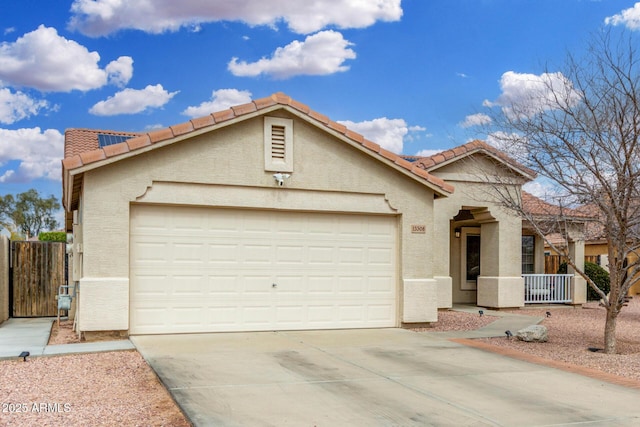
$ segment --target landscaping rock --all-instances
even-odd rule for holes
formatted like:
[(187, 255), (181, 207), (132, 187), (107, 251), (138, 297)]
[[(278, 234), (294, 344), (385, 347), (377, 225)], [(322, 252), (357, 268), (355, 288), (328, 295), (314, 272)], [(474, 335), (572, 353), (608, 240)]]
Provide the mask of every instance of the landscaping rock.
[(546, 327), (542, 325), (533, 325), (526, 328), (519, 330), (516, 334), (516, 338), (521, 341), (530, 342), (548, 342), (548, 332)]

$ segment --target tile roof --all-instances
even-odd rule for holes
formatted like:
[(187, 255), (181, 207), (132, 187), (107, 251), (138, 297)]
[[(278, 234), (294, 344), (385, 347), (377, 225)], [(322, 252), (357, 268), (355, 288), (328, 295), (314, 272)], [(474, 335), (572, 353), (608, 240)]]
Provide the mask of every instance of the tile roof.
[(522, 191), (522, 201), (524, 210), (528, 213), (534, 216), (542, 217), (549, 216), (547, 217), (558, 216), (561, 212), (564, 217), (579, 219), (593, 219), (594, 217), (592, 213), (580, 208), (575, 209), (563, 207), (549, 203), (525, 191)]
[(475, 140), (468, 143), (449, 150), (443, 151), (427, 157), (415, 156), (405, 156), (403, 157), (415, 165), (428, 171), (432, 171), (437, 168), (475, 153), (482, 152), (500, 160), (509, 166), (532, 179), (536, 176), (535, 172), (516, 161), (503, 152), (483, 141)]
[[(312, 110), (307, 106), (296, 101), (283, 93), (279, 92), (267, 97), (255, 100), (249, 103), (232, 107), (226, 110), (217, 112), (163, 129), (142, 133), (132, 133), (112, 131), (81, 129), (70, 129), (65, 132), (65, 157), (62, 162), (64, 175), (78, 168), (97, 163), (103, 160), (109, 159), (180, 136), (209, 127), (279, 105), (290, 108), (295, 112), (306, 116), (311, 120), (347, 138), (352, 142), (361, 146), (373, 155), (384, 158), (429, 184), (443, 194), (452, 193), (455, 188), (443, 180), (429, 173), (421, 167), (404, 159), (399, 155), (390, 152), (384, 149), (377, 144), (368, 140), (363, 136), (348, 129), (344, 126), (331, 120), (326, 116)], [(133, 137), (121, 143), (99, 148), (97, 137), (98, 133), (118, 135), (128, 135)]]
[(70, 129), (65, 132), (65, 144), (64, 157), (66, 158), (86, 152), (99, 149), (98, 136), (99, 134), (120, 136), (127, 136), (134, 137), (140, 135), (140, 133), (124, 132), (118, 132), (107, 130), (81, 129)]

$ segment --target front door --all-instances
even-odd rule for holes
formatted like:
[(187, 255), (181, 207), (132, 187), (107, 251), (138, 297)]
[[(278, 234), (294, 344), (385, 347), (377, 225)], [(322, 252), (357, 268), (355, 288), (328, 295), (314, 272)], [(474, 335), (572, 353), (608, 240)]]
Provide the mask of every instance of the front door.
[(461, 269), (461, 286), (462, 290), (477, 290), (477, 279), (480, 274), (480, 251), (481, 243), (480, 228), (474, 227), (466, 227), (462, 229), (461, 238), (462, 238)]

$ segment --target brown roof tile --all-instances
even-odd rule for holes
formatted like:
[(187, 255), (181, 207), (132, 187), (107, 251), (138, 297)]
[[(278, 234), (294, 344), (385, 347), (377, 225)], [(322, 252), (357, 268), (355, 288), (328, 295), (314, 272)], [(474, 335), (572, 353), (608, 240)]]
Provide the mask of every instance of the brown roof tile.
[(63, 168), (68, 170), (73, 169), (79, 168), (83, 165), (82, 160), (80, 157), (81, 156), (77, 154), (66, 158), (62, 160)]
[(179, 124), (171, 126), (171, 129), (174, 135), (177, 136), (188, 133), (194, 130), (194, 126), (192, 122), (190, 121)]
[(249, 113), (257, 111), (256, 105), (252, 102), (240, 105), (231, 107), (231, 108), (234, 112), (235, 115), (238, 116)]
[(408, 170), (411, 170), (413, 165), (408, 161), (404, 159), (399, 156), (396, 156), (395, 163), (400, 166)]
[(278, 104), (289, 105), (291, 101), (291, 98), (285, 94), (281, 92), (278, 92), (274, 94), (273, 93), (272, 97)]
[(167, 140), (173, 138), (174, 136), (172, 131), (171, 128), (162, 128), (164, 129), (153, 130), (155, 131), (150, 131), (148, 134), (150, 140), (152, 144), (161, 141)]
[(258, 110), (276, 105), (277, 105), (277, 103), (273, 97), (269, 96), (270, 97), (266, 97), (258, 99), (253, 101), (255, 105)]
[(330, 128), (340, 133), (345, 134), (347, 130), (346, 126), (341, 124), (334, 121), (328, 121), (330, 122), (326, 125)]
[(106, 157), (112, 157), (129, 152), (129, 147), (126, 141), (124, 142), (107, 146), (106, 145), (103, 149), (104, 152)]
[(83, 129), (67, 129), (65, 132), (65, 143), (64, 158), (68, 157), (88, 151), (99, 149), (98, 134), (108, 135), (133, 137), (139, 135), (139, 133), (127, 132), (120, 132), (109, 130)]
[(211, 126), (215, 124), (215, 121), (213, 115), (209, 115), (197, 118), (191, 119), (191, 123), (193, 124), (194, 129), (200, 129), (206, 127)]
[(330, 120), (327, 116), (317, 112), (313, 110), (309, 111), (309, 116), (314, 119), (326, 125), (330, 122)]
[(369, 140), (365, 138), (363, 142), (362, 143), (363, 146), (377, 153), (379, 153), (380, 149), (381, 149), (380, 145)]
[(79, 155), (84, 165), (95, 162), (106, 159), (106, 156), (103, 149), (96, 149), (95, 150), (84, 152)]
[(135, 138), (130, 139), (126, 141), (131, 151), (151, 145), (151, 141), (147, 133), (139, 136)]
[(304, 104), (292, 99), (290, 102), (290, 105), (294, 108), (304, 113), (305, 114), (310, 114), (308, 113), (312, 110), (308, 106)]
[(361, 144), (363, 144), (365, 139), (364, 136), (351, 130), (347, 129), (345, 133), (345, 136)]
[(234, 111), (230, 108), (229, 109), (213, 113), (213, 117), (216, 123), (218, 123), (232, 119), (236, 116), (235, 115)]
[(552, 204), (545, 201), (525, 191), (522, 191), (522, 203), (524, 211), (534, 216), (538, 216), (542, 217), (549, 216), (557, 216), (561, 214), (566, 217), (577, 218), (592, 218), (593, 216), (590, 212), (579, 209), (573, 209)]
[(484, 152), (496, 157), (513, 168), (519, 170), (532, 177), (536, 176), (535, 172), (521, 164), (507, 155), (503, 152), (483, 141), (475, 140), (466, 144), (426, 157), (420, 158), (413, 163), (429, 171), (430, 171), (443, 163), (460, 158), (475, 152)]
[(390, 151), (383, 148), (379, 148), (381, 149), (378, 151), (379, 154), (388, 159), (392, 161), (395, 161), (398, 156), (394, 153)]

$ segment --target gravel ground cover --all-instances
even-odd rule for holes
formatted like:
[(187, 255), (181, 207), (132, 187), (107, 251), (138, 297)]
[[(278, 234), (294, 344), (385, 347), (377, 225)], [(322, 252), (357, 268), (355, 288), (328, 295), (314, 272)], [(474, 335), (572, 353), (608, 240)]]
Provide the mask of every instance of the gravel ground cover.
[[(496, 338), (484, 338), (478, 340), (493, 346), (505, 347), (549, 360), (563, 362), (600, 371), (627, 379), (640, 380), (640, 296), (631, 300), (619, 315), (616, 329), (618, 355), (607, 355), (600, 352), (591, 352), (588, 348), (603, 348), (604, 327), (606, 311), (595, 302), (590, 302), (581, 308), (568, 308), (564, 306), (507, 310), (510, 312), (546, 318), (540, 323), (548, 328), (549, 341), (545, 343), (529, 343), (504, 337)], [(431, 331), (473, 330), (483, 326), (482, 322), (496, 320), (487, 315), (480, 318), (478, 314), (445, 312), (440, 314), (439, 319), (434, 328), (419, 329), (422, 331)], [(547, 310), (551, 313), (551, 317), (545, 317)]]
[[(169, 394), (137, 351), (121, 351), (103, 353), (32, 358), (25, 363), (21, 360), (0, 360), (0, 426), (174, 426), (178, 427), (190, 425)], [(548, 308), (516, 310), (515, 313), (544, 317), (547, 310), (552, 314), (541, 323), (549, 329), (548, 343), (528, 343), (503, 338), (479, 339), (484, 343), (538, 356), (551, 361), (560, 361), (597, 370), (629, 379), (640, 380), (640, 297), (635, 297), (619, 316), (617, 331), (619, 354), (609, 355), (589, 351), (588, 347), (602, 348), (605, 312), (597, 303), (590, 303), (581, 308)], [(495, 321), (498, 317), (442, 310), (439, 314), (439, 321), (428, 328), (418, 329), (423, 332), (473, 330)], [(49, 344), (57, 344), (79, 342), (70, 322), (61, 322), (60, 328), (54, 323)]]
[[(146, 426), (168, 426), (185, 427), (190, 425), (156, 375), (137, 351), (112, 352), (30, 358), (25, 362), (21, 359), (0, 361), (0, 426)], [(54, 322), (49, 344), (58, 344), (80, 342), (72, 330), (72, 322), (61, 322), (60, 330)]]
[(498, 319), (498, 317), (486, 315), (481, 316), (478, 314), (455, 311), (438, 311), (438, 321), (424, 328), (414, 328), (413, 330), (417, 332), (435, 332), (458, 331), (469, 331), (478, 329), (487, 325)]
[(519, 313), (544, 317), (547, 310), (551, 315), (540, 323), (548, 328), (549, 341), (545, 343), (527, 343), (515, 339), (499, 338), (481, 339), (487, 343), (497, 346), (506, 347), (547, 359), (559, 361), (601, 371), (628, 379), (640, 380), (640, 297), (636, 297), (623, 309), (618, 318), (616, 331), (617, 343), (617, 354), (611, 355), (589, 351), (588, 348), (603, 348), (605, 316), (607, 312), (595, 302), (590, 302), (581, 308), (535, 309), (520, 310)]

